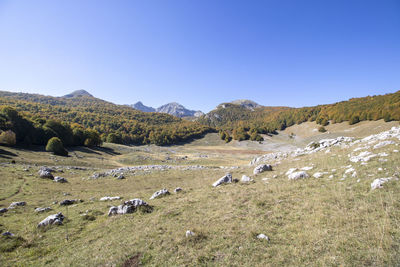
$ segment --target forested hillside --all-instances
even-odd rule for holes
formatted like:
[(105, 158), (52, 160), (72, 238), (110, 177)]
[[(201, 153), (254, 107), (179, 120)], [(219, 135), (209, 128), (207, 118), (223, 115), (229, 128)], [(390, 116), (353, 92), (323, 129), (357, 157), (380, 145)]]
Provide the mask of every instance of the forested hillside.
[(59, 121), (88, 129), (93, 130), (101, 134), (103, 140), (109, 142), (131, 144), (147, 144), (151, 143), (161, 145), (166, 145), (175, 143), (193, 138), (200, 137), (204, 134), (212, 130), (210, 127), (196, 123), (180, 119), (167, 114), (155, 113), (146, 113), (135, 110), (128, 106), (118, 105), (89, 96), (84, 96), (71, 98), (55, 97), (33, 94), (19, 93), (15, 93), (0, 91), (0, 106), (7, 106), (15, 108), (21, 115), (30, 121), (44, 125), (49, 120)]
[(231, 134), (235, 140), (253, 139), (254, 140), (260, 140), (259, 134), (273, 133), (277, 130), (281, 130), (293, 125), (308, 121), (315, 121), (323, 126), (332, 123), (347, 121), (351, 124), (366, 120), (375, 120), (384, 119), (385, 121), (400, 120), (400, 91), (390, 94), (375, 96), (371, 96), (360, 98), (353, 98), (349, 100), (327, 105), (321, 105), (313, 107), (296, 108), (278, 107), (262, 107), (258, 108), (253, 111), (231, 103), (220, 105), (216, 109), (198, 119), (198, 121), (206, 125), (218, 128), (221, 134), (221, 138), (229, 142)]

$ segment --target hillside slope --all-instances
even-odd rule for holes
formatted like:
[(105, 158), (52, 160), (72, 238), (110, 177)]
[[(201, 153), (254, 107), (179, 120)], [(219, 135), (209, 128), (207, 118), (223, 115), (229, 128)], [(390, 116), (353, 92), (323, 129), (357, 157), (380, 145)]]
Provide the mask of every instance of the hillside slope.
[(152, 143), (162, 145), (175, 143), (198, 137), (211, 130), (210, 128), (201, 124), (180, 119), (170, 115), (161, 113), (147, 113), (135, 110), (128, 106), (118, 105), (96, 98), (84, 95), (70, 98), (45, 96), (37, 94), (16, 93), (0, 91), (0, 105), (14, 107), (17, 111), (21, 112), (26, 116), (33, 119), (40, 118), (60, 120), (59, 121), (79, 124), (86, 128), (93, 129), (97, 131), (105, 136), (111, 133), (116, 133), (115, 141), (128, 144), (143, 144)]

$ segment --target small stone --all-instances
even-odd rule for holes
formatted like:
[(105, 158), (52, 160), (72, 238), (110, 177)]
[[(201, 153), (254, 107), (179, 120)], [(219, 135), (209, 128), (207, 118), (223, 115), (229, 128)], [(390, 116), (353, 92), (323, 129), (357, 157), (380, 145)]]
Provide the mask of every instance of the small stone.
[(100, 198), (100, 201), (107, 201), (118, 200), (122, 198), (118, 196), (111, 197), (108, 196)]
[(263, 239), (267, 241), (270, 241), (270, 238), (264, 234), (261, 234), (257, 235), (258, 240), (259, 239)]
[(10, 237), (14, 236), (14, 234), (8, 231), (7, 231), (3, 233), (2, 232), (2, 236), (5, 236)]
[(195, 236), (195, 233), (189, 230), (187, 230), (185, 236), (186, 234), (186, 238), (187, 237)]
[(179, 187), (178, 187), (174, 189), (174, 193), (177, 193), (182, 191), (183, 189)]
[(241, 182), (244, 183), (248, 183), (253, 181), (254, 180), (249, 177), (245, 175), (243, 175), (241, 179)]
[(75, 199), (69, 200), (70, 199), (66, 199), (60, 202), (61, 207), (62, 206), (65, 206), (74, 204), (79, 202), (83, 202), (79, 199)]

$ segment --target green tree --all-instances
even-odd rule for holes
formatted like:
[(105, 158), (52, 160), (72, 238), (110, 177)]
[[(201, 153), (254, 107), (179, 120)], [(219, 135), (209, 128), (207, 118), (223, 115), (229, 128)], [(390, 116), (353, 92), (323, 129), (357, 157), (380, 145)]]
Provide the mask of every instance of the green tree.
[(68, 156), (68, 152), (64, 147), (62, 142), (58, 137), (54, 137), (50, 139), (49, 140), (46, 146), (46, 151), (51, 152), (52, 152), (56, 155), (64, 156)]

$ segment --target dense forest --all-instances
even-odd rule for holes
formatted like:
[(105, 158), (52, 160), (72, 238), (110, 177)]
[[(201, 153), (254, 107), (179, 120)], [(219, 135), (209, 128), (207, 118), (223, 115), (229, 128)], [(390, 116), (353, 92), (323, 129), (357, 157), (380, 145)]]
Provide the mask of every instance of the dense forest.
[[(33, 126), (45, 129), (49, 123), (56, 123), (62, 122), (66, 125), (70, 125), (71, 130), (79, 128), (99, 133), (102, 141), (137, 145), (146, 144), (168, 145), (200, 137), (214, 129), (196, 122), (192, 122), (180, 119), (167, 114), (159, 113), (146, 113), (135, 110), (128, 106), (118, 105), (92, 97), (86, 96), (70, 98), (45, 96), (35, 94), (15, 93), (0, 91), (0, 106), (5, 107), (11, 107), (17, 111), (20, 117), (30, 122)], [(25, 138), (17, 134), (17, 142), (20, 142)], [(31, 137), (33, 144), (43, 143)], [(11, 126), (9, 125), (0, 129), (4, 131)], [(71, 143), (67, 142), (67, 146)]]
[(209, 126), (216, 127), (219, 131), (222, 139), (229, 142), (230, 138), (241, 140), (249, 139), (254, 140), (261, 140), (259, 134), (275, 133), (277, 130), (281, 130), (293, 125), (308, 121), (315, 121), (322, 126), (326, 126), (330, 123), (339, 123), (347, 120), (351, 124), (366, 120), (375, 120), (384, 119), (385, 121), (400, 120), (400, 90), (399, 92), (384, 95), (355, 98), (333, 104), (315, 106), (315, 107), (294, 108), (280, 107), (261, 107), (251, 110), (241, 106), (229, 103), (219, 105), (216, 109), (198, 119), (198, 121)]

